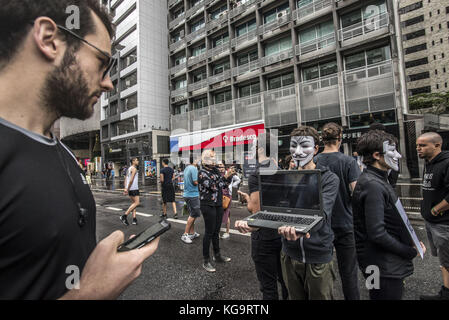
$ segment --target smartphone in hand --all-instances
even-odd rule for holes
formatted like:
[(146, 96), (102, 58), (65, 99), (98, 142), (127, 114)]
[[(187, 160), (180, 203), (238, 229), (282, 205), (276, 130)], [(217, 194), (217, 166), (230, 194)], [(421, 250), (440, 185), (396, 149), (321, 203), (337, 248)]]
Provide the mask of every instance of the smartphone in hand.
[(118, 252), (123, 252), (135, 249), (139, 249), (152, 241), (161, 235), (165, 232), (170, 229), (171, 226), (169, 222), (165, 220), (162, 220), (157, 223), (151, 226), (133, 238), (128, 240), (120, 245), (117, 249)]

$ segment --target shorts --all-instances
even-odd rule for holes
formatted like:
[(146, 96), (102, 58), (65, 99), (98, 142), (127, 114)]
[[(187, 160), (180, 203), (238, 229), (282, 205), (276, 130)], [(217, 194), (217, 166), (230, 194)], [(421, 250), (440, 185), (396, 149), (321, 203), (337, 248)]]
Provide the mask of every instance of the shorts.
[(201, 216), (200, 203), (199, 197), (184, 197), (190, 217), (195, 218), (197, 218)]
[(162, 189), (162, 197), (163, 203), (175, 202), (175, 192), (173, 184), (168, 186), (163, 186)]
[(128, 193), (128, 195), (133, 197), (138, 196), (140, 196), (140, 194), (139, 190), (129, 190)]
[(441, 224), (437, 224), (431, 223), (426, 221), (426, 229), (430, 247), (432, 256), (438, 256), (440, 261), (440, 265), (446, 268), (449, 268), (449, 225)]

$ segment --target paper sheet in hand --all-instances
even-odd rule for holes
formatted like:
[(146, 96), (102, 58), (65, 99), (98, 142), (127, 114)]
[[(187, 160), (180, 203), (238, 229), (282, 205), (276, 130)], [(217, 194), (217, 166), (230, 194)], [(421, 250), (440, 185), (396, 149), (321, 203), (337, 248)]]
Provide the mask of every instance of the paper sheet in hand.
[(410, 222), (406, 213), (399, 199), (398, 199), (395, 205), (402, 219), (403, 220), (406, 227), (409, 232), (412, 239), (422, 259), (423, 259), (424, 253), (419, 240), (415, 232), (413, 227)]

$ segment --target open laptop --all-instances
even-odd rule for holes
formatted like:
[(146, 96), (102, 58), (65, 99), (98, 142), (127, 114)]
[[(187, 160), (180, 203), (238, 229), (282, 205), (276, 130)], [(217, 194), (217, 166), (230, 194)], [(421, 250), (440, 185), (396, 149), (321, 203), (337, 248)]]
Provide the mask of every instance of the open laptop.
[(274, 172), (263, 172), (262, 170), (258, 176), (259, 180), (259, 191), (261, 211), (246, 218), (245, 219), (250, 227), (277, 229), (282, 226), (286, 225), (295, 227), (298, 233), (307, 233), (323, 219), (323, 205), (321, 183), (321, 170), (278, 170)]

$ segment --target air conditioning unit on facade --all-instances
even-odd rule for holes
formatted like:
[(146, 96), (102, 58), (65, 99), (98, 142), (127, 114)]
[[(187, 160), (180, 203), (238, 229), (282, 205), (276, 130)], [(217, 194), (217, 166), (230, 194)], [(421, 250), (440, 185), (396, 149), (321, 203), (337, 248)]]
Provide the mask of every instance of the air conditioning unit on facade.
[(347, 77), (345, 78), (347, 82), (354, 82), (358, 80), (357, 74), (350, 74), (345, 76)]

